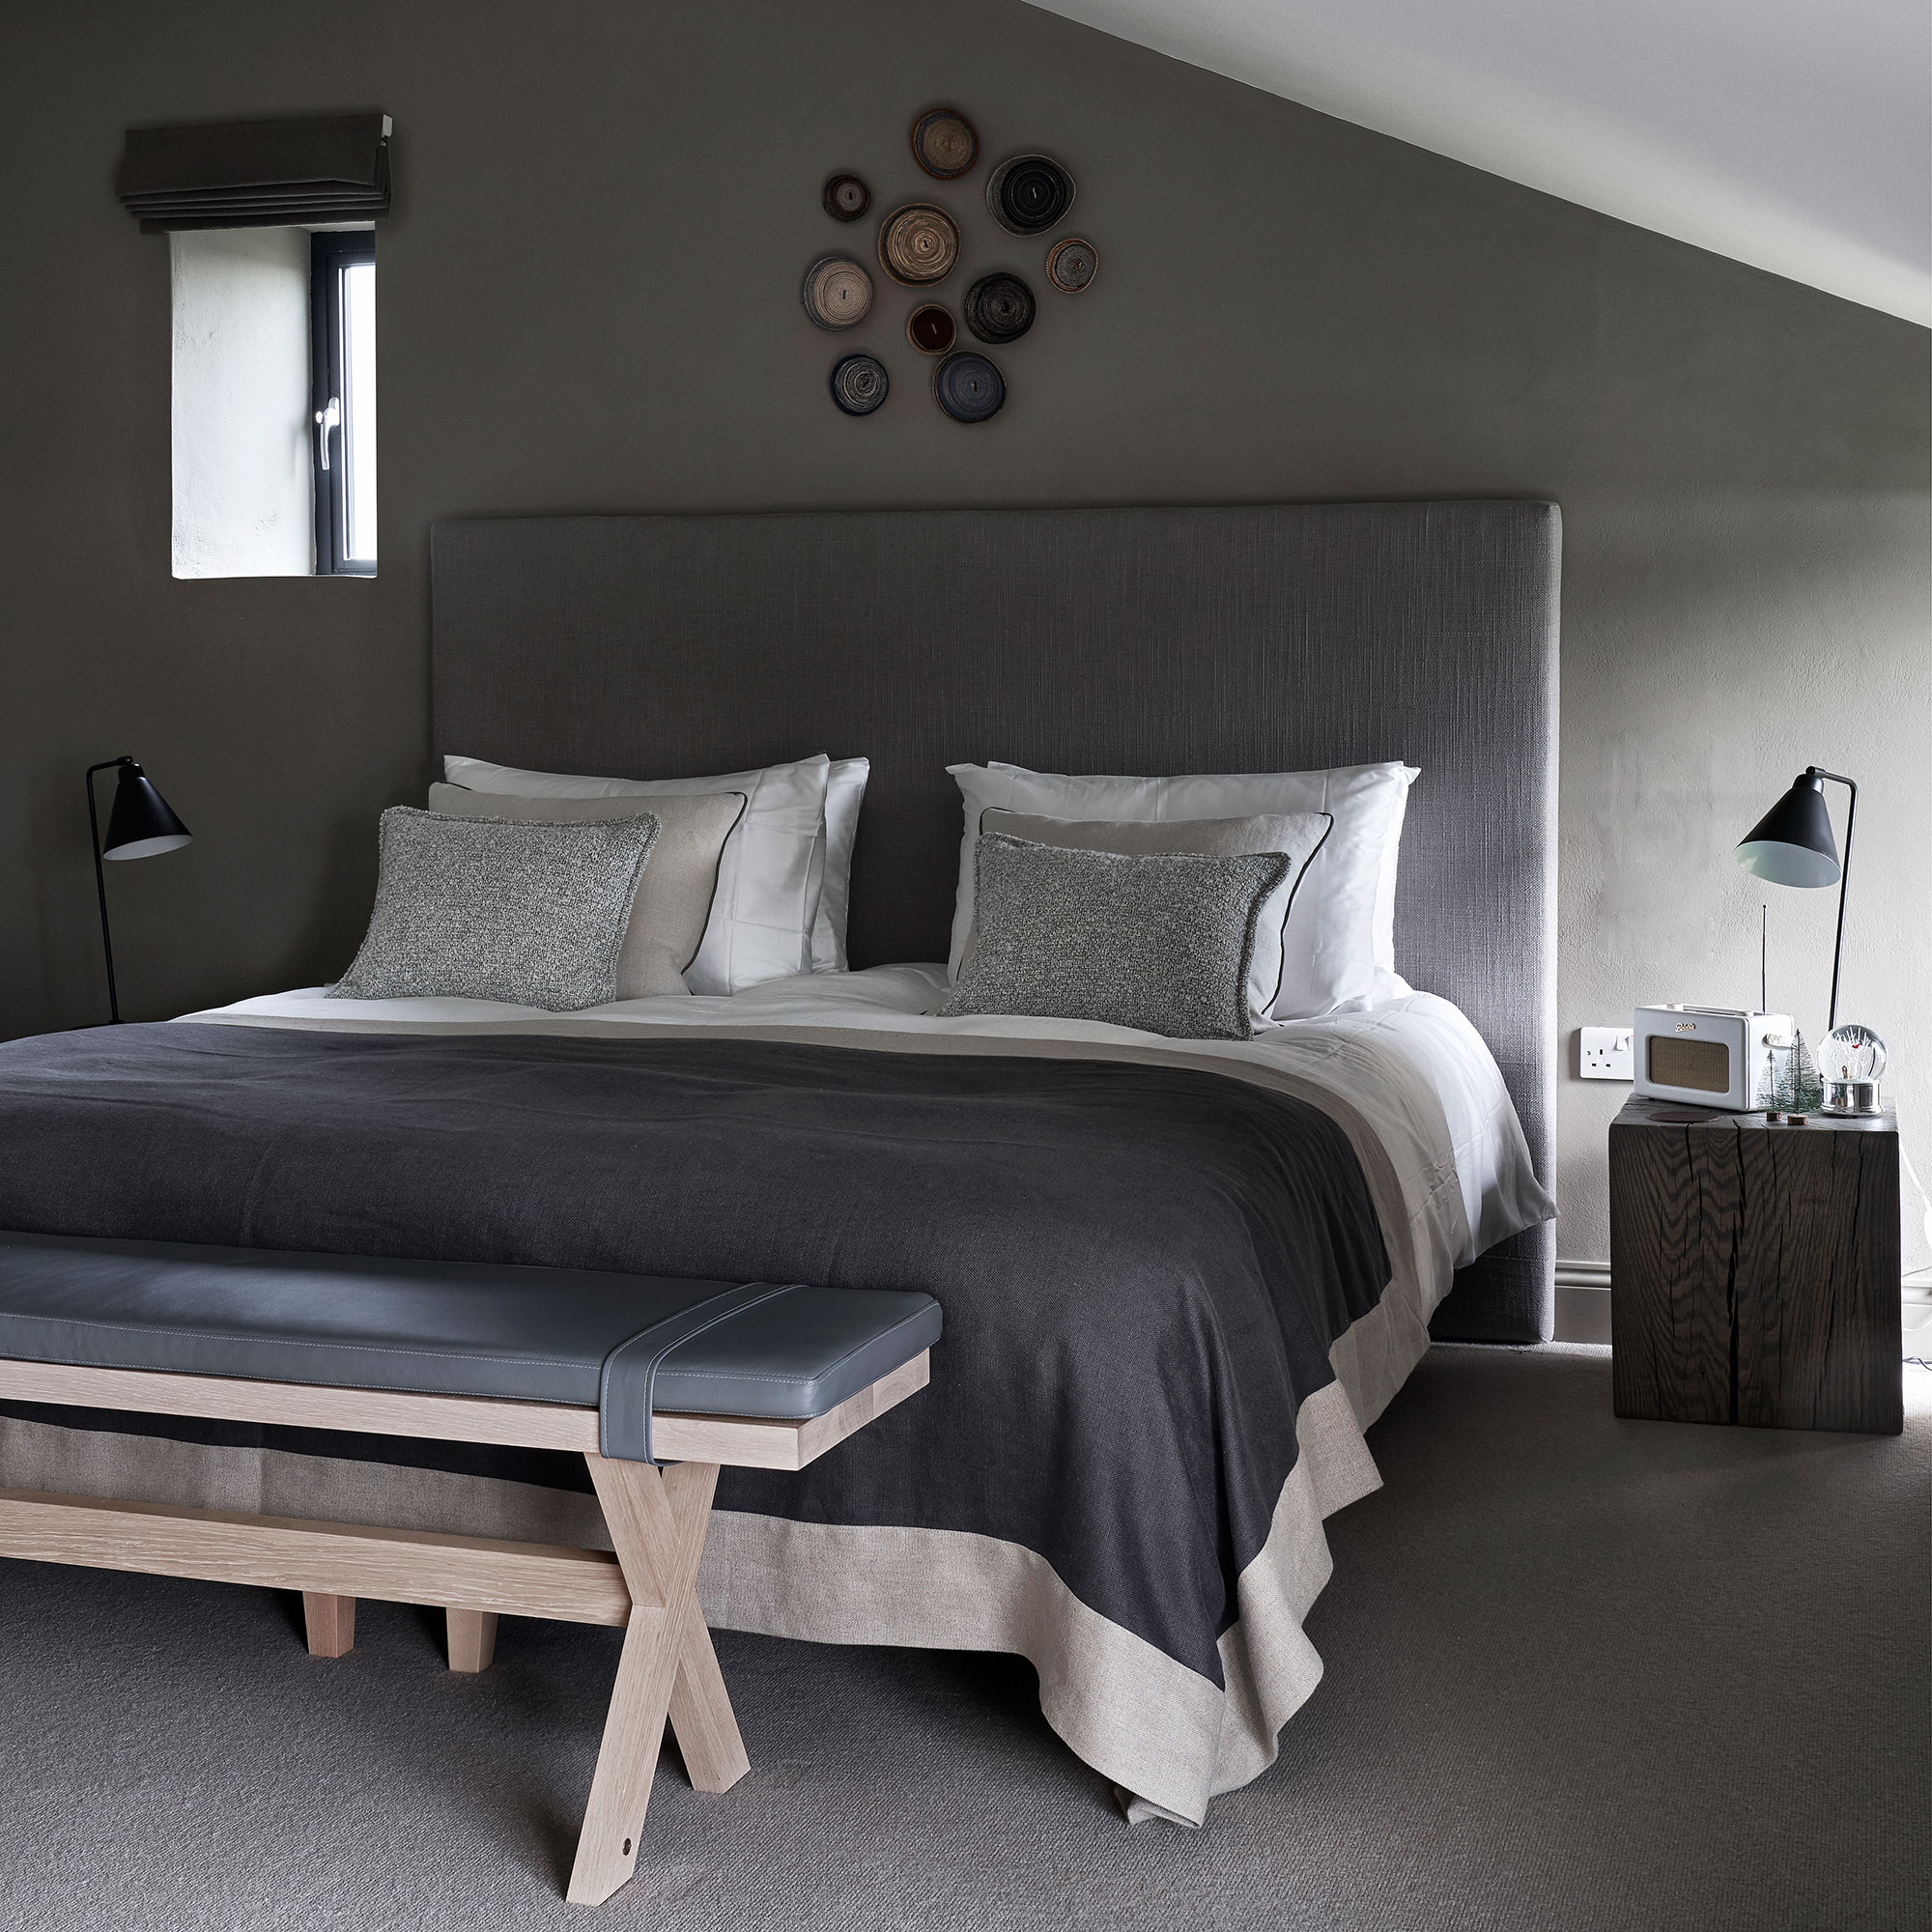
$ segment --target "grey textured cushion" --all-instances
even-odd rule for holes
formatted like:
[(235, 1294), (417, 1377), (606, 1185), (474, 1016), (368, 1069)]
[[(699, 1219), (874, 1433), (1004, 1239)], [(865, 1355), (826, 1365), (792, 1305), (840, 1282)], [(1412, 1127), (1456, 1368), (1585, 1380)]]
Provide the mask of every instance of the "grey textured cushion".
[[(1284, 968), (1284, 937), (1296, 895), (1309, 865), (1327, 838), (1335, 820), (1327, 811), (1172, 820), (1069, 819), (989, 807), (980, 813), (979, 832), (994, 832), (1046, 845), (1126, 854), (1185, 853), (1219, 855), (1281, 852), (1292, 862), (1279, 887), (1266, 898), (1256, 923), (1248, 984), (1250, 1018), (1257, 1026), (1270, 1020), (1281, 991)], [(964, 958), (970, 956), (977, 940), (969, 928)]]
[(658, 835), (660, 821), (649, 813), (603, 822), (523, 824), (457, 817), (397, 806), (381, 814), (379, 885), (369, 928), (353, 963), (329, 997), (374, 999), (444, 995), (505, 1002), (562, 1011), (607, 1003), (616, 998), (616, 967), (642, 870)]
[(1277, 852), (1220, 856), (1179, 853), (1130, 855), (1050, 846), (997, 834), (983, 834), (977, 847), (977, 946), (939, 1012), (951, 1018), (973, 1013), (1029, 1014), (1103, 1021), (1177, 1037), (1251, 1037), (1248, 981), (1258, 915), (1293, 862)]
[[(660, 831), (639, 882), (617, 967), (615, 998), (622, 1000), (688, 993), (685, 973), (695, 959), (712, 910), (724, 842), (744, 815), (747, 795), (728, 791), (700, 795), (653, 797), (645, 808), (660, 821)], [(446, 814), (525, 822), (582, 822), (638, 816), (642, 802), (635, 797), (576, 798), (480, 793), (456, 784), (433, 783), (429, 791), (429, 810)]]

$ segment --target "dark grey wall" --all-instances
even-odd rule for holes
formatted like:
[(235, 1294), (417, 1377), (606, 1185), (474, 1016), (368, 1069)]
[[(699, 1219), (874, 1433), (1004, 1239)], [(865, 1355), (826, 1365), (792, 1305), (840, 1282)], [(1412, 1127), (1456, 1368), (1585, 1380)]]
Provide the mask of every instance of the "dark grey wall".
[[(1611, 1020), (1638, 998), (1740, 996), (1754, 962), (1755, 907), (1726, 848), (1804, 761), (1879, 774), (1861, 832), (1896, 898), (1854, 905), (1855, 1004), (1932, 1066), (1908, 976), (1932, 949), (1915, 826), (1926, 822), (1926, 334), (1000, 0), (914, 9), (881, 0), (715, 0), (704, 8), (615, 0), (336, 0), (330, 33), (285, 0), (177, 0), (11, 11), (0, 96), (9, 182), (1, 346), (0, 1032), (89, 1022), (103, 1003), (78, 772), (125, 750), (139, 756), (200, 836), (188, 852), (114, 873), (128, 1011), (155, 1016), (336, 971), (367, 910), (374, 812), (425, 777), (426, 525), (441, 514), (529, 510), (1276, 499), (1449, 494), (1552, 497), (1565, 509), (1565, 1017)], [(396, 116), (397, 212), (381, 236), (383, 573), (378, 581), (173, 582), (169, 574), (168, 249), (119, 213), (110, 182), (127, 124), (373, 105)], [(900, 385), (880, 416), (844, 420), (823, 394), (834, 343), (804, 321), (794, 290), (807, 262), (848, 237), (818, 211), (818, 183), (836, 165), (867, 173), (882, 201), (927, 190), (903, 150), (908, 117), (942, 99), (971, 112), (993, 155), (1037, 142), (1072, 164), (1102, 275), (1004, 355), (1013, 401), (992, 425), (961, 431), (923, 401), (896, 291), (863, 330)], [(1601, 1123), (1620, 1089), (1566, 1089), (1563, 1253), (1601, 1253)], [(1810, 904), (1779, 908), (1786, 1002), (1823, 1006)], [(966, 267), (1036, 262), (977, 215)], [(1833, 704), (1834, 677), (1875, 695), (1868, 710)]]

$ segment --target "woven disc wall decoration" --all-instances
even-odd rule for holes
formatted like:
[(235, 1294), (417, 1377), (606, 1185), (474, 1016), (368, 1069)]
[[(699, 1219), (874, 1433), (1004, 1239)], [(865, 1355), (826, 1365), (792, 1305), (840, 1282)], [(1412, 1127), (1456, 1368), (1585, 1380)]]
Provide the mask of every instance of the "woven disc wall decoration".
[(983, 343), (998, 345), (1017, 340), (1031, 328), (1036, 315), (1035, 298), (1026, 283), (1015, 275), (1002, 272), (982, 277), (972, 286), (962, 305), (962, 314), (972, 334)]
[(998, 412), (1006, 399), (1005, 384), (998, 369), (988, 358), (971, 351), (949, 355), (935, 370), (933, 384), (935, 397), (943, 411), (956, 421), (967, 423), (983, 422)]
[(956, 263), (960, 245), (959, 229), (950, 214), (935, 205), (914, 203), (895, 211), (882, 225), (879, 241), (879, 257), (889, 275), (905, 286), (923, 286), (943, 280)]
[(942, 108), (925, 113), (915, 123), (911, 132), (911, 148), (918, 164), (930, 175), (941, 180), (953, 180), (970, 171), (979, 156), (979, 140), (973, 125), (955, 109)]
[(1077, 294), (1089, 287), (1097, 274), (1098, 263), (1097, 251), (1092, 242), (1082, 238), (1068, 237), (1052, 245), (1046, 259), (1046, 273), (1051, 284), (1062, 293)]
[(822, 200), (825, 211), (837, 220), (851, 221), (862, 217), (870, 207), (869, 187), (860, 177), (846, 172), (829, 176), (824, 185)]
[(887, 398), (891, 381), (883, 364), (869, 355), (858, 354), (843, 358), (833, 370), (830, 384), (833, 397), (839, 410), (850, 415), (867, 415), (877, 410)]
[(988, 208), (1000, 224), (1015, 235), (1030, 236), (1043, 233), (1064, 221), (1074, 201), (1075, 185), (1070, 175), (1061, 164), (1044, 155), (1023, 155), (1009, 158), (995, 169), (987, 184)]
[(945, 355), (954, 347), (956, 328), (952, 316), (943, 305), (927, 302), (914, 309), (907, 320), (906, 332), (910, 343), (923, 354), (932, 355)]
[(864, 267), (852, 258), (833, 255), (819, 258), (807, 272), (801, 294), (806, 312), (816, 325), (829, 329), (851, 327), (865, 319), (873, 301), (873, 283)]

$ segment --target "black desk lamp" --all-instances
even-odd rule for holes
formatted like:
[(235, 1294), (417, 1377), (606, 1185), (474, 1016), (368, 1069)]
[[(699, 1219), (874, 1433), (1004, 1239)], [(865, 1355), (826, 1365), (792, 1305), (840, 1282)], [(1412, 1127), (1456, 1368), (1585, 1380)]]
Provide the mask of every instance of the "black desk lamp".
[[(1858, 789), (1854, 780), (1809, 766), (1736, 848), (1737, 861), (1750, 874), (1773, 882), (1804, 889), (1840, 885), (1828, 1032), (1834, 1030), (1843, 930), (1845, 879), (1848, 873)], [(1846, 784), (1850, 791), (1844, 859), (1841, 864), (1822, 790), (1826, 779)]]
[[(102, 860), (134, 860), (175, 850), (190, 842), (192, 836), (146, 777), (139, 762), (125, 756), (89, 767), (86, 777), (90, 818), (112, 1021), (119, 1024), (118, 1000), (114, 974)], [(104, 845), (99, 837), (93, 778), (98, 772), (118, 769), (119, 777)]]

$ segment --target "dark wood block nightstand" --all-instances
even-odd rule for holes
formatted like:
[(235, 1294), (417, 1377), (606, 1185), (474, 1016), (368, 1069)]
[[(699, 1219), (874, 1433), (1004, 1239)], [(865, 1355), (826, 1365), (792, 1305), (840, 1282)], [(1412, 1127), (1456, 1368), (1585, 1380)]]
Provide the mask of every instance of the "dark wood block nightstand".
[(1893, 1116), (1841, 1122), (1814, 1116), (1805, 1126), (1768, 1124), (1764, 1116), (1708, 1112), (1679, 1104), (1633, 1099), (1609, 1129), (1614, 1412), (1627, 1417), (1891, 1434), (1902, 1431), (1898, 1138)]

